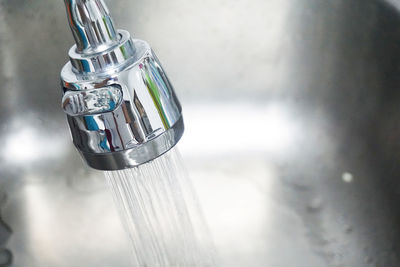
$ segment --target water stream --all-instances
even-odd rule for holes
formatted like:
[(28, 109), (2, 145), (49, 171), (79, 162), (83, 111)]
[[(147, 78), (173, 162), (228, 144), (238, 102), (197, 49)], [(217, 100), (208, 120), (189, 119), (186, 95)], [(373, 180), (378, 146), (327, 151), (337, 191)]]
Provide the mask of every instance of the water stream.
[(155, 160), (136, 168), (119, 171), (106, 172), (106, 177), (110, 187), (125, 228), (131, 240), (133, 246), (134, 266), (143, 267), (215, 267), (213, 245), (195, 193), (183, 165), (178, 149), (174, 148), (169, 152)]

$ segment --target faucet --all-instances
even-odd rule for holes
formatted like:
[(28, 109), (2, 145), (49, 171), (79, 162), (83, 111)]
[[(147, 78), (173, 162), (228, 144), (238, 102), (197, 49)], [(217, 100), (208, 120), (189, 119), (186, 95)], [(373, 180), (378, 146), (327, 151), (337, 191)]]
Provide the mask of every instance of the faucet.
[(123, 30), (115, 30), (109, 10), (103, 0), (65, 0), (68, 20), (76, 43), (69, 51), (69, 61), (63, 68), (61, 72), (61, 85), (63, 90), (62, 107), (66, 114), (72, 135), (73, 142), (85, 161), (90, 167), (100, 170), (120, 170), (135, 167), (148, 162), (164, 154), (176, 145), (183, 135), (184, 127), (181, 105), (167, 76), (157, 57), (147, 42), (131, 38), (130, 32)]

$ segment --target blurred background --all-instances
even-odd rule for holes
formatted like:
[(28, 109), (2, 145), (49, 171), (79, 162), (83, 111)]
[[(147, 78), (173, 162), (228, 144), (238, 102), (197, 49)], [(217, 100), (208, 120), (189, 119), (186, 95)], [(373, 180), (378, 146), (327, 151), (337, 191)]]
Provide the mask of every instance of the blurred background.
[[(107, 1), (118, 28), (129, 30), (135, 37), (149, 41), (165, 68), (183, 105), (187, 131), (179, 146), (198, 194), (224, 267), (279, 267), (400, 266), (400, 164), (400, 90), (400, 2), (396, 0), (267, 0), (190, 0), (148, 1), (124, 0)], [(72, 144), (65, 117), (60, 107), (61, 95), (59, 72), (68, 59), (67, 52), (74, 42), (66, 18), (63, 0), (0, 0), (0, 266), (32, 267), (129, 266), (129, 242), (123, 231), (102, 173), (86, 167)]]

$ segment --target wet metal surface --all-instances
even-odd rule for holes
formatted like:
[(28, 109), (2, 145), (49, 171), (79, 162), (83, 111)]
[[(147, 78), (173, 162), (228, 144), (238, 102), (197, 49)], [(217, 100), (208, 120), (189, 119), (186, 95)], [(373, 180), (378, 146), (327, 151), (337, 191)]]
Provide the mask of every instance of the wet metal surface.
[[(108, 1), (118, 25), (152, 44), (170, 77), (182, 102), (187, 129), (180, 147), (195, 185), (220, 254), (221, 266), (234, 267), (252, 266), (297, 267), (345, 266), (360, 267), (378, 266), (393, 267), (400, 266), (400, 209), (397, 204), (400, 199), (400, 154), (399, 69), (400, 63), (400, 4), (397, 0), (379, 1), (340, 0), (202, 1), (136, 1)], [(60, 107), (59, 71), (67, 59), (66, 52), (73, 43), (66, 20), (62, 1), (44, 0), (0, 0), (0, 134), (2, 141), (0, 152), (0, 266), (7, 248), (13, 255), (13, 267), (129, 266), (129, 244), (122, 230), (102, 174), (86, 168), (72, 145), (63, 112)], [(52, 147), (45, 147), (48, 139), (53, 140)]]

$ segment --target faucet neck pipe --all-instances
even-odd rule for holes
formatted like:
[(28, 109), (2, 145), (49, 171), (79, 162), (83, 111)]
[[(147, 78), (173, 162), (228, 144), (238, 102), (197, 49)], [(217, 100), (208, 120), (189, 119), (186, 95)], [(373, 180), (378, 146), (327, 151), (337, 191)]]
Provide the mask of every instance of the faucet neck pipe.
[(72, 32), (76, 42), (76, 45), (72, 47), (69, 53), (70, 60), (72, 64), (74, 72), (79, 73), (96, 73), (98, 74), (113, 71), (124, 66), (131, 61), (135, 54), (135, 50), (129, 33), (125, 31), (116, 31), (113, 24), (109, 10), (103, 0), (64, 0), (66, 5), (67, 15)]
[(68, 20), (76, 43), (76, 52), (84, 54), (92, 54), (104, 51), (118, 44), (119, 40), (118, 35), (115, 29), (108, 9), (103, 0), (64, 0), (66, 7)]

